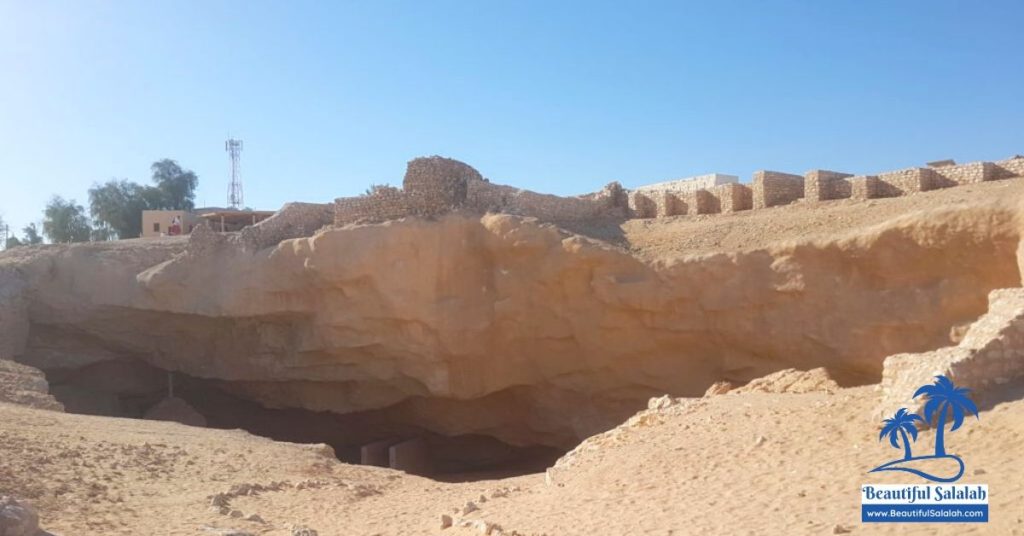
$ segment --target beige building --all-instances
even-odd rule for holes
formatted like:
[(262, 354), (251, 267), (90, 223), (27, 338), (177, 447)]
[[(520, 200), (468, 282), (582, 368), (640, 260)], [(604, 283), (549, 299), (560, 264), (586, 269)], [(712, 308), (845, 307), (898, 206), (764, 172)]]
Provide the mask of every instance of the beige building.
[(196, 214), (181, 210), (143, 210), (142, 215), (142, 230), (141, 237), (146, 238), (181, 235), (189, 234), (200, 221)]
[(198, 213), (180, 210), (143, 210), (142, 215), (142, 238), (184, 235), (190, 234), (196, 226), (205, 221), (212, 230), (222, 232), (233, 232), (257, 223), (273, 215), (275, 211), (269, 211), (198, 209)]

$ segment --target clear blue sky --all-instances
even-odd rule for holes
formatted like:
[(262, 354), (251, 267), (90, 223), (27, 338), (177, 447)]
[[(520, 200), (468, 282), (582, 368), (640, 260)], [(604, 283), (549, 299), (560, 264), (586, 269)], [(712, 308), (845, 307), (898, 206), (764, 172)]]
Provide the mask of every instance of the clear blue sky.
[(363, 192), (369, 183), (400, 183), (406, 160), (437, 153), (466, 161), (495, 181), (562, 195), (592, 191), (615, 179), (628, 186), (709, 172), (737, 173), (746, 181), (757, 168), (796, 172), (819, 167), (862, 174), (916, 165), (932, 159), (992, 160), (1024, 152), (1024, 45), (1020, 31), (1024, 1), (749, 2), (514, 2), (96, 1), (0, 0), (0, 214), (16, 228), (40, 219), (44, 202), (55, 193), (87, 203), (87, 187), (115, 177), (148, 182), (150, 162), (170, 156), (200, 176), (199, 204), (225, 205), (229, 163), (222, 144), (230, 134), (246, 141), (242, 161), (247, 206), (270, 210), (289, 200), (322, 201)]

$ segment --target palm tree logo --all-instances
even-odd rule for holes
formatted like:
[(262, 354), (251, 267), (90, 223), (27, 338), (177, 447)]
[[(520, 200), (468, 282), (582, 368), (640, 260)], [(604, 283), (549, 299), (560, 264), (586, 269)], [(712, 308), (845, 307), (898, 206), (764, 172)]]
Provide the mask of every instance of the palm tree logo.
[(908, 460), (912, 459), (912, 454), (910, 442), (908, 438), (908, 434), (915, 442), (919, 433), (913, 421), (922, 421), (922, 418), (916, 414), (912, 414), (908, 413), (906, 408), (900, 408), (894, 416), (883, 421), (884, 425), (879, 436), (879, 440), (887, 436), (891, 444), (894, 448), (899, 448), (899, 442), (901, 439), (905, 453), (903, 460)]
[[(900, 408), (893, 417), (885, 420), (878, 440), (888, 437), (891, 444), (896, 449), (902, 443), (904, 450), (904, 457), (878, 466), (869, 472), (892, 471), (902, 471), (911, 473), (936, 482), (955, 482), (963, 475), (965, 467), (961, 458), (955, 455), (947, 454), (945, 446), (945, 428), (948, 420), (952, 419), (951, 432), (961, 428), (966, 414), (972, 413), (979, 418), (977, 406), (968, 398), (969, 388), (957, 387), (947, 376), (936, 376), (933, 384), (922, 386), (914, 393), (913, 398), (923, 395), (927, 400), (923, 409), (924, 417), (908, 413), (905, 408)], [(913, 457), (911, 451), (910, 440), (916, 441), (918, 433), (915, 422), (920, 421), (931, 425), (934, 417), (935, 421), (936, 438), (934, 455)], [(951, 472), (950, 467), (956, 467), (954, 476), (940, 476)]]

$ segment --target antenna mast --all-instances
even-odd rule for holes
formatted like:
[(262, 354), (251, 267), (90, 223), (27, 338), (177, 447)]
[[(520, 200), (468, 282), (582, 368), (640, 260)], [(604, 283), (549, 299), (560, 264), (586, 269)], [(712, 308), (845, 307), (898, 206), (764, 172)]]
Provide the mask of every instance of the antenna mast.
[(240, 171), (240, 156), (243, 146), (242, 140), (228, 139), (225, 143), (225, 149), (229, 154), (231, 162), (231, 178), (228, 191), (228, 205), (230, 208), (239, 209), (244, 207), (243, 194)]

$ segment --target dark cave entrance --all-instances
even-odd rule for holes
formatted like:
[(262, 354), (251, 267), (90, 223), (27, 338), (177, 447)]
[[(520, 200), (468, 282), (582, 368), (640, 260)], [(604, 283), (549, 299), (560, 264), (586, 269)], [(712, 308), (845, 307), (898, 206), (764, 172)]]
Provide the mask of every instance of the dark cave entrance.
[[(274, 440), (298, 443), (325, 443), (333, 448), (339, 461), (352, 464), (361, 464), (361, 447), (374, 443), (395, 443), (414, 440), (425, 447), (429, 469), (408, 471), (443, 481), (468, 481), (501, 478), (541, 472), (554, 463), (564, 450), (542, 445), (515, 446), (486, 435), (444, 436), (413, 425), (390, 422), (383, 410), (344, 414), (296, 409), (272, 409), (235, 395), (225, 388), (228, 382), (198, 378), (157, 368), (137, 359), (120, 358), (92, 364), (81, 368), (45, 370), (52, 394), (72, 413), (139, 419), (153, 418), (188, 422), (188, 416), (192, 410), (199, 414), (209, 429), (239, 429)], [(188, 404), (167, 404), (167, 396), (172, 390), (174, 397)]]

